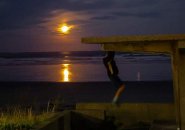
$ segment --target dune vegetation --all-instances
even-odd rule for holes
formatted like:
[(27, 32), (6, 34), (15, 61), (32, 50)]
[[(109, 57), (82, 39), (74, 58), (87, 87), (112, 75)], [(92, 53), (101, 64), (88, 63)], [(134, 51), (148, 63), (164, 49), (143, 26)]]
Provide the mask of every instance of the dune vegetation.
[(15, 107), (13, 108), (9, 108), (5, 110), (3, 110), (0, 114), (0, 130), (28, 130), (33, 129), (36, 125), (44, 123), (46, 121), (51, 118), (55, 115), (55, 113), (51, 111), (47, 111), (38, 113), (34, 113), (31, 108), (24, 109), (19, 107)]

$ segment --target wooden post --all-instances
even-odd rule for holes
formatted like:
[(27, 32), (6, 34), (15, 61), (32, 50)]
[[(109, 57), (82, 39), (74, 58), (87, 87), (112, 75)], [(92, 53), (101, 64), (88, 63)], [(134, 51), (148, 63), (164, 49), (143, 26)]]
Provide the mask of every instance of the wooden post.
[(184, 42), (180, 41), (178, 41), (172, 45), (173, 50), (172, 53), (172, 66), (173, 74), (174, 92), (175, 98), (176, 114), (176, 118), (178, 129), (179, 130), (185, 130), (185, 49), (183, 48), (181, 48), (184, 43), (185, 45), (185, 40)]
[(180, 130), (181, 125), (180, 112), (180, 91), (178, 78), (179, 74), (179, 68), (178, 70), (179, 66), (178, 64), (179, 60), (179, 56), (178, 45), (179, 44), (175, 43), (172, 46), (172, 64), (173, 80), (174, 94), (175, 100), (176, 116), (176, 120), (178, 129), (177, 130), (179, 129)]
[(179, 71), (179, 77), (178, 75), (179, 80), (179, 84), (180, 98), (180, 112), (181, 128), (183, 130), (185, 130), (185, 50), (181, 50), (180, 48), (179, 52), (180, 50), (179, 61), (179, 69), (178, 67)]

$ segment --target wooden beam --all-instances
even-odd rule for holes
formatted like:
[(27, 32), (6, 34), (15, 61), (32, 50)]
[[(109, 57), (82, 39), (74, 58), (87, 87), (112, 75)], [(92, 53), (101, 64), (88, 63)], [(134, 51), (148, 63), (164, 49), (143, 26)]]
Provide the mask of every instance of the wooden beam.
[(185, 40), (182, 40), (178, 41), (178, 48), (181, 49), (185, 48)]
[(109, 43), (107, 44), (113, 43), (115, 44), (120, 43), (137, 42), (154, 41), (174, 41), (185, 40), (185, 34), (172, 34), (174, 35), (170, 34), (172, 35), (146, 35), (138, 36), (140, 35), (136, 36), (137, 35), (133, 36), (117, 36), (101, 37), (90, 37), (82, 38), (81, 41), (82, 43), (93, 44), (105, 44)]
[(102, 45), (102, 49), (106, 51), (114, 51), (131, 52), (139, 52), (156, 53), (166, 53), (170, 54), (172, 53), (172, 49), (171, 44), (173, 44), (173, 42), (143, 42), (139, 43), (133, 42), (135, 43), (129, 43), (121, 44), (123, 43), (111, 44), (104, 44)]

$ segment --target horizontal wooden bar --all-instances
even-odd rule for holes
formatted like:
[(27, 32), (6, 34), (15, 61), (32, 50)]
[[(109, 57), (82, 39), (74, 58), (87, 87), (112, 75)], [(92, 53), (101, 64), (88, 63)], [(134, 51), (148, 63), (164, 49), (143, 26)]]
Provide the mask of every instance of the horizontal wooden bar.
[(93, 44), (104, 44), (109, 43), (107, 44), (114, 43), (121, 43), (136, 42), (153, 41), (160, 41), (158, 42), (165, 41), (174, 41), (185, 40), (185, 34), (170, 34), (168, 35), (142, 35), (126, 36), (116, 36), (100, 37), (90, 37), (82, 38), (81, 41), (82, 43)]

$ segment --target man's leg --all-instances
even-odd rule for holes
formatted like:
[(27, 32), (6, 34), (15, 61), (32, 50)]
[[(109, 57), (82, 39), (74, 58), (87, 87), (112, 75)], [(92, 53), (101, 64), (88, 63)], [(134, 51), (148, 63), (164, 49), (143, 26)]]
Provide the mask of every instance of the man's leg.
[(119, 98), (123, 91), (125, 90), (125, 86), (121, 80), (118, 76), (118, 69), (116, 64), (114, 60), (114, 57), (115, 53), (113, 52), (107, 52), (107, 56), (103, 59), (105, 67), (106, 67), (108, 76), (109, 76), (109, 78), (116, 88), (118, 88), (115, 94), (112, 102), (114, 103), (118, 103)]
[(125, 85), (123, 83), (117, 90), (112, 101), (112, 103), (117, 104), (121, 95), (124, 91), (125, 89)]
[(106, 53), (106, 57), (103, 58), (103, 62), (106, 68), (108, 76), (111, 75), (113, 75), (115, 73), (115, 69), (114, 71), (111, 63), (114, 59), (115, 52), (109, 51)]
[(123, 82), (121, 80), (117, 75), (112, 75), (114, 76), (109, 76), (109, 77), (111, 81), (117, 89), (115, 93), (113, 98), (112, 103), (117, 104), (119, 101), (121, 95), (124, 91), (125, 90), (125, 86)]

